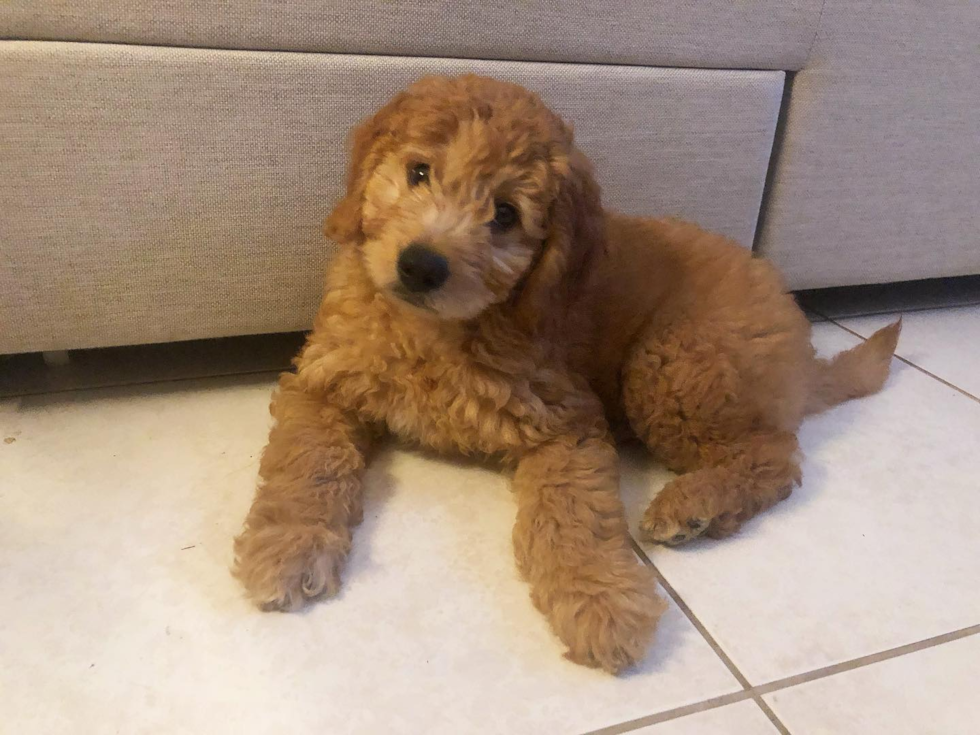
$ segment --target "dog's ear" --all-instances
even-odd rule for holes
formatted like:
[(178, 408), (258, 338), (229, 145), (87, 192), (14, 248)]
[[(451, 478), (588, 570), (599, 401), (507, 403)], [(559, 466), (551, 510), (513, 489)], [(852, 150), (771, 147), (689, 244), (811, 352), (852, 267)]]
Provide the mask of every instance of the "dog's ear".
[(389, 119), (400, 104), (403, 95), (399, 95), (371, 117), (361, 122), (352, 132), (351, 155), (348, 166), (345, 195), (337, 204), (324, 223), (324, 232), (330, 238), (341, 244), (359, 244), (363, 241), (362, 220), (362, 209), (365, 186), (382, 155), (382, 139), (390, 135)]
[(547, 234), (534, 264), (517, 298), (517, 319), (525, 328), (534, 331), (544, 327), (549, 318), (558, 319), (575, 297), (588, 271), (593, 258), (605, 249), (605, 231), (600, 189), (594, 178), (590, 162), (579, 150), (573, 149), (567, 160), (560, 168), (562, 179), (557, 196), (549, 212)]

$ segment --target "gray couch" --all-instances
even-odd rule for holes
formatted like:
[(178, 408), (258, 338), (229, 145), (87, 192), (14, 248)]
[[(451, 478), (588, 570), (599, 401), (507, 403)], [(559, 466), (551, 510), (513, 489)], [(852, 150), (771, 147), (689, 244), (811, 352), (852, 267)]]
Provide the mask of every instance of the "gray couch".
[(537, 90), (575, 125), (581, 146), (595, 161), (608, 205), (633, 213), (680, 215), (725, 233), (781, 265), (794, 289), (980, 273), (980, 4), (915, 0), (728, 0), (512, 2), (366, 2), (347, 5), (316, 0), (134, 3), (129, 0), (6, 0), (0, 9), (0, 182), (0, 353), (67, 349), (297, 330), (308, 327), (321, 291), (320, 276), (333, 247), (320, 235), (320, 223), (341, 190), (347, 130), (395, 91), (422, 74), (471, 71), (515, 80)]

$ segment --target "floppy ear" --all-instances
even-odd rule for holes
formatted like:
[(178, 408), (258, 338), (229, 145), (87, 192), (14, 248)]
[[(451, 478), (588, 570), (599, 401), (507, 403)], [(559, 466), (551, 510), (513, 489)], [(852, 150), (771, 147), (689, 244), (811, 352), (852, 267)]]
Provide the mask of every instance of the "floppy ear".
[(575, 297), (588, 271), (593, 257), (605, 249), (605, 231), (600, 189), (593, 176), (591, 164), (581, 151), (572, 149), (559, 191), (549, 213), (548, 229), (544, 243), (517, 299), (517, 319), (527, 328), (533, 331), (541, 329), (550, 318), (559, 319)]
[(381, 158), (380, 141), (389, 133), (388, 119), (401, 101), (403, 94), (397, 97), (371, 117), (359, 124), (352, 132), (352, 149), (347, 174), (346, 193), (327, 218), (324, 224), (324, 232), (330, 238), (341, 244), (359, 244), (363, 241), (362, 222), (362, 209), (365, 186), (374, 168)]

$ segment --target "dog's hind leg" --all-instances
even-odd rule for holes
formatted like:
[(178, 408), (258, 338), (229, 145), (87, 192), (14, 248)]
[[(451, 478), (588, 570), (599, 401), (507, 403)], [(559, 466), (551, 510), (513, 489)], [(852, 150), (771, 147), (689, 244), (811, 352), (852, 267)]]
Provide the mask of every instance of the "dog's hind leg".
[[(788, 496), (800, 479), (797, 440), (792, 430), (778, 428), (765, 417), (765, 406), (746, 396), (754, 393), (724, 350), (724, 337), (690, 329), (678, 330), (639, 342), (623, 370), (623, 401), (632, 429), (669, 469), (682, 474), (669, 483), (652, 502), (640, 525), (644, 539), (674, 545), (703, 534), (719, 538), (733, 533), (748, 519)], [(779, 403), (779, 386), (774, 380), (772, 400)]]
[(717, 539), (735, 532), (744, 522), (788, 496), (800, 479), (800, 470), (796, 457), (797, 443), (795, 437), (787, 432), (755, 435), (731, 444), (702, 448), (706, 454), (715, 456), (705, 460), (705, 466), (681, 475), (666, 485), (649, 506), (640, 524), (641, 534), (645, 540), (675, 545), (704, 533)]

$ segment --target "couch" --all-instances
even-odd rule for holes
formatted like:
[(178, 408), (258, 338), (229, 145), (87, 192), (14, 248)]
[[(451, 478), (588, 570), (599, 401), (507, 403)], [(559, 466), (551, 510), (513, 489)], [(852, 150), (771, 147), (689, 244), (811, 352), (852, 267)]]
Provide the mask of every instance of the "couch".
[(791, 288), (815, 288), (980, 273), (980, 4), (931, 0), (634, 0), (362, 2), (231, 0), (134, 3), (128, 0), (4, 0), (0, 13), (0, 355), (302, 330), (310, 325), (333, 246), (322, 237), (320, 223), (341, 191), (348, 129), (402, 86), (424, 74), (474, 72), (518, 81), (538, 91), (575, 126), (580, 145), (596, 164), (607, 205), (629, 212), (687, 217), (729, 236), (781, 266)]

